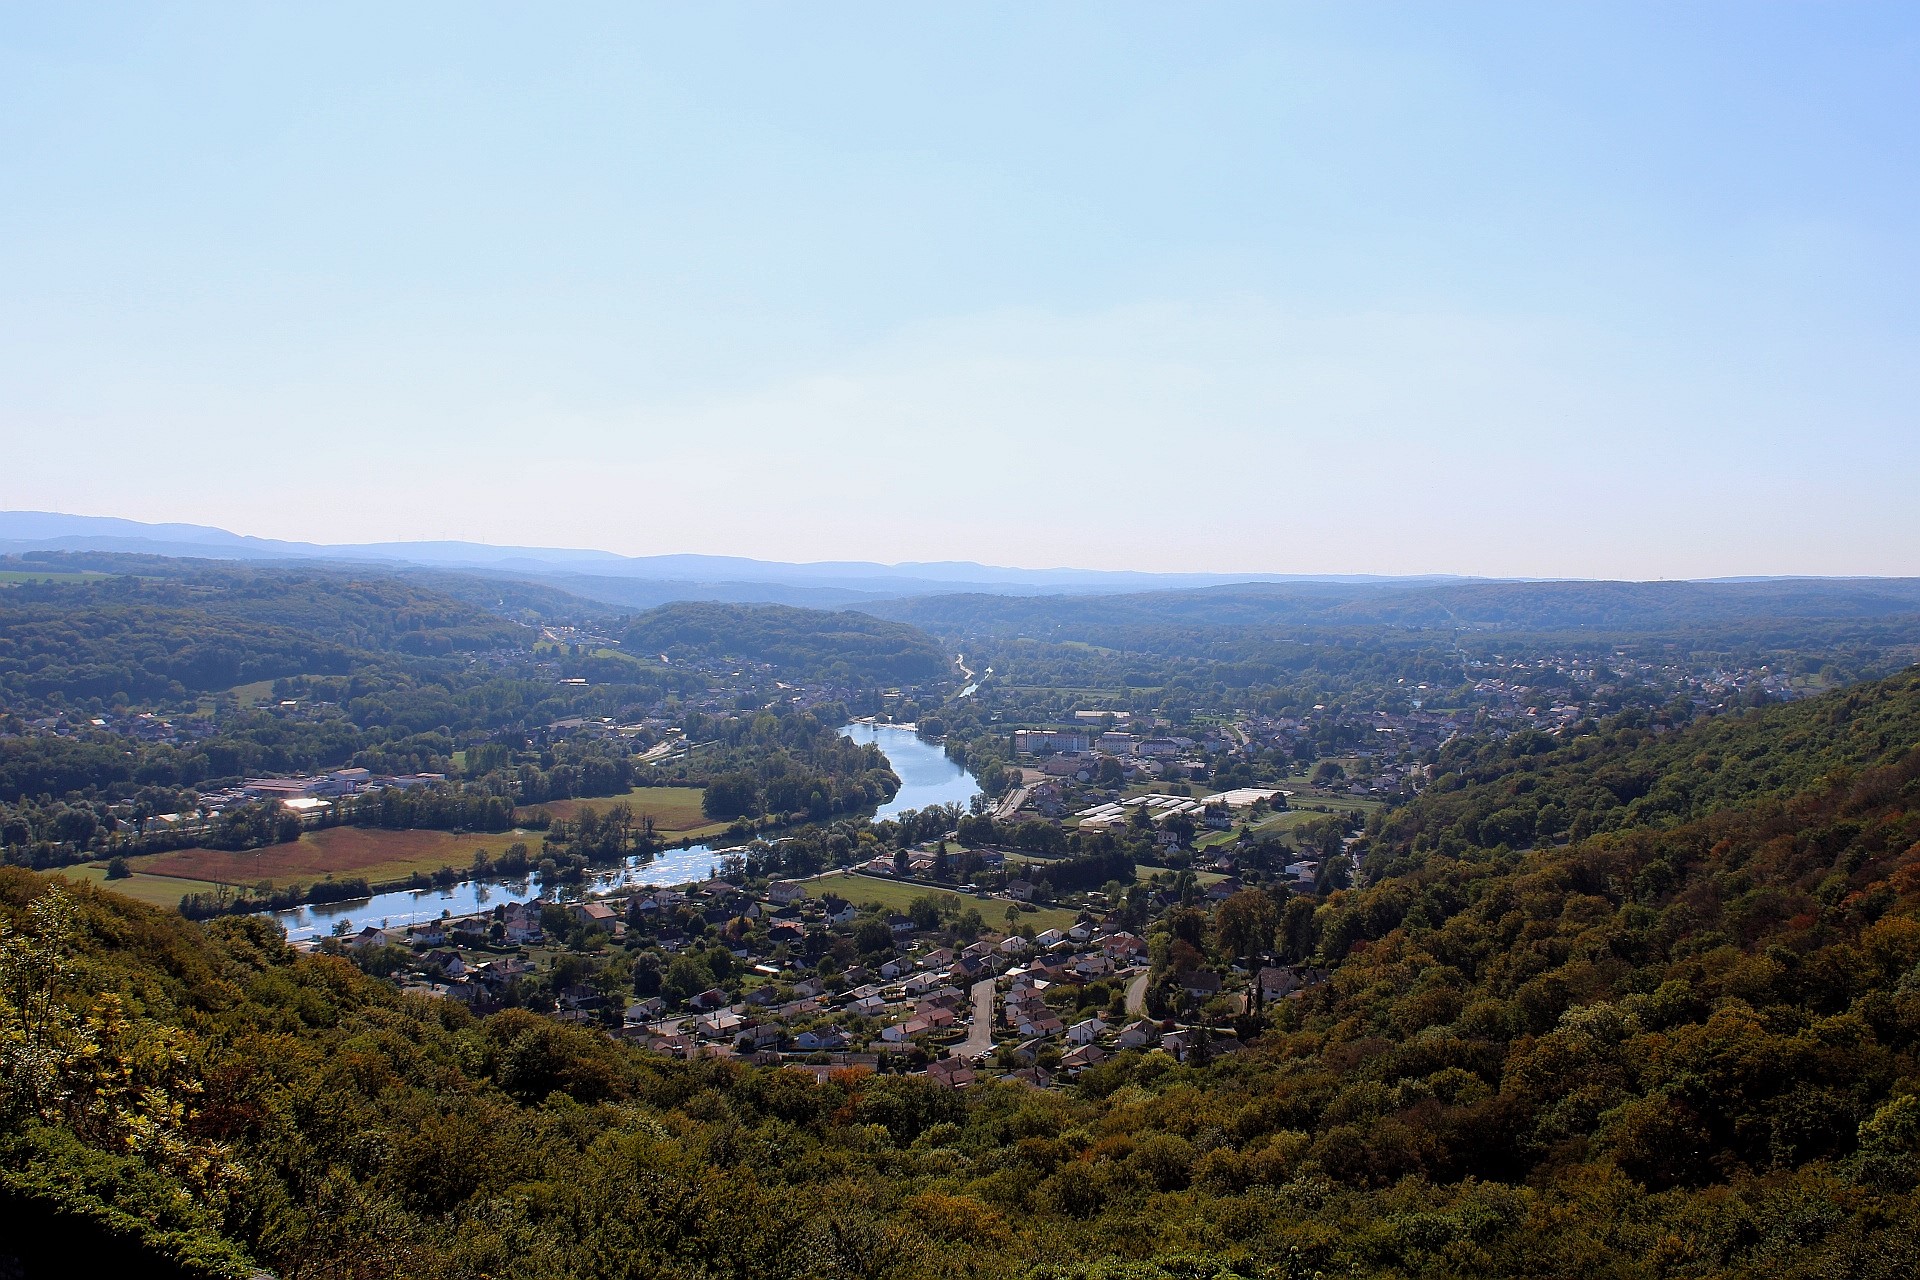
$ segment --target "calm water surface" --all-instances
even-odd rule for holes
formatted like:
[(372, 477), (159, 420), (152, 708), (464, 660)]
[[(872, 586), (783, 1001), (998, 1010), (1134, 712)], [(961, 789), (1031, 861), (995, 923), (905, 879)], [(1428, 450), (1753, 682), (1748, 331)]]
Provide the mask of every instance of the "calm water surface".
[(924, 808), (930, 805), (956, 803), (964, 805), (980, 792), (972, 775), (948, 758), (939, 744), (922, 741), (912, 727), (858, 723), (843, 727), (840, 732), (858, 742), (877, 744), (902, 782), (900, 793), (877, 810), (875, 819), (885, 819), (907, 810)]

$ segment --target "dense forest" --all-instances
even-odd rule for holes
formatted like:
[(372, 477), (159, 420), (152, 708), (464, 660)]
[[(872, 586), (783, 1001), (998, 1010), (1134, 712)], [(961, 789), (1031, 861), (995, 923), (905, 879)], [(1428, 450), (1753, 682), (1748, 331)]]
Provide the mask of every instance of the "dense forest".
[[(336, 957), (292, 955), (264, 921), (229, 919), (203, 929), (92, 890), (1, 872), (0, 1051), (4, 1051), (4, 1192), (13, 1209), (63, 1215), (69, 1241), (129, 1241), (196, 1274), (508, 1276), (1222, 1277), (1227, 1276), (1906, 1276), (1920, 1238), (1920, 676), (1911, 674), (1821, 699), (1675, 727), (1604, 722), (1451, 760), (1448, 782), (1378, 822), (1364, 840), (1364, 885), (1325, 897), (1175, 908), (1151, 936), (1157, 969), (1226, 964), (1251, 946), (1327, 968), (1332, 979), (1232, 1022), (1242, 1051), (1180, 1065), (1160, 1052), (1118, 1054), (1063, 1090), (992, 1084), (955, 1092), (914, 1077), (844, 1073), (823, 1082), (796, 1071), (660, 1059), (517, 1009), (477, 1021), (453, 1004), (403, 996)], [(1519, 797), (1591, 817), (1579, 837), (1487, 822)]]
[(743, 605), (681, 601), (656, 608), (632, 620), (622, 635), (628, 651), (643, 655), (661, 654), (673, 661), (744, 661), (768, 664), (790, 680), (886, 680), (910, 684), (938, 679), (951, 669), (945, 655), (925, 634), (913, 627), (854, 612), (830, 612), (779, 605)]
[(24, 584), (0, 592), (0, 703), (17, 714), (37, 714), (94, 699), (165, 703), (264, 679), (303, 674), (347, 675), (359, 655), (371, 653), (425, 657), (530, 643), (527, 628), (395, 578), (208, 568), (188, 578), (154, 579), (120, 576), (76, 583)]

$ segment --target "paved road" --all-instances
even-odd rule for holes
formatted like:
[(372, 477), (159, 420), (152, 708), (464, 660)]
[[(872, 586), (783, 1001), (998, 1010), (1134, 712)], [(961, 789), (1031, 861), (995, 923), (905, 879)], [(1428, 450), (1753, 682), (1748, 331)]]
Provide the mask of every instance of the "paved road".
[(972, 989), (973, 1014), (967, 1039), (950, 1051), (950, 1056), (968, 1058), (983, 1057), (992, 1051), (993, 1041), (995, 982), (992, 977), (976, 982)]
[(1143, 970), (1127, 984), (1125, 998), (1125, 1008), (1129, 1017), (1140, 1017), (1145, 1011), (1145, 999), (1149, 972)]

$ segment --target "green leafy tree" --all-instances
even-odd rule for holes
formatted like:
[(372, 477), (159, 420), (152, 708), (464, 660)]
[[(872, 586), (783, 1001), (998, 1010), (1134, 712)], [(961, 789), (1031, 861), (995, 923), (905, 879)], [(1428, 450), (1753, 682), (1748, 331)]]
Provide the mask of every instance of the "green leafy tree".
[(1279, 913), (1271, 897), (1259, 889), (1246, 889), (1232, 895), (1216, 907), (1214, 925), (1216, 940), (1222, 952), (1240, 958), (1252, 978), (1252, 999), (1256, 1007), (1261, 997), (1257, 979), (1258, 959), (1272, 946), (1279, 920)]

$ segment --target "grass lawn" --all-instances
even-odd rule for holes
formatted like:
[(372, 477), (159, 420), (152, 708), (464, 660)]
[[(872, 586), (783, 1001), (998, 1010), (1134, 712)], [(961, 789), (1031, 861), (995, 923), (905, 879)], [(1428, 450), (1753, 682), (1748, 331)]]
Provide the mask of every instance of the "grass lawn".
[(417, 871), (429, 874), (443, 866), (468, 867), (475, 851), (483, 849), (496, 858), (514, 843), (524, 843), (537, 854), (539, 833), (523, 832), (458, 834), (425, 830), (393, 830), (342, 826), (304, 833), (298, 841), (239, 852), (220, 851), (196, 847), (128, 859), (135, 871), (146, 875), (251, 886), (265, 879), (280, 887), (292, 882), (311, 883), (332, 874), (339, 877), (356, 876), (377, 882), (402, 879)]
[[(227, 690), (242, 707), (254, 707), (272, 701), (273, 691), (276, 680), (268, 679), (234, 686)], [(314, 675), (287, 677), (293, 679), (317, 679), (326, 677)], [(461, 753), (456, 752), (456, 757)]]
[(109, 576), (97, 571), (69, 572), (59, 572), (0, 570), (0, 586), (34, 582), (63, 583), (83, 582)]
[[(845, 872), (836, 872), (809, 879), (803, 883), (810, 897), (821, 897), (831, 893), (859, 906), (874, 905), (884, 910), (905, 913), (913, 899), (931, 894), (952, 893), (956, 891), (920, 882), (894, 880)], [(1068, 909), (1043, 907), (1033, 912), (1020, 912), (1019, 920), (1039, 930), (1070, 927), (1078, 917), (1076, 912)], [(990, 930), (996, 933), (1004, 933), (1006, 901), (1000, 899), (980, 898), (964, 893), (957, 893), (962, 902), (979, 910)]]
[(271, 698), (274, 680), (262, 680), (234, 686), (228, 691), (235, 698), (238, 705), (244, 708), (258, 706)]
[(556, 818), (571, 819), (585, 809), (601, 814), (620, 803), (628, 803), (637, 818), (643, 815), (652, 815), (658, 832), (678, 838), (684, 836), (702, 838), (724, 832), (730, 824), (708, 820), (702, 810), (704, 787), (641, 787), (619, 796), (561, 800), (540, 806)]
[[(1364, 814), (1380, 806), (1380, 802), (1353, 798), (1297, 797), (1297, 801), (1325, 806), (1327, 812), (1295, 808), (1275, 813), (1249, 825), (1254, 837), (1279, 835), (1312, 821), (1324, 818), (1335, 812), (1356, 812)], [(1215, 831), (1195, 841), (1195, 849), (1208, 849), (1231, 843), (1239, 838), (1240, 825), (1236, 823), (1234, 827), (1225, 831)]]
[(211, 883), (189, 881), (178, 878), (139, 874), (117, 880), (108, 880), (104, 863), (64, 867), (44, 874), (88, 883), (105, 890), (123, 895), (145, 904), (166, 909), (177, 909), (181, 897), (190, 892), (205, 892), (215, 888)]

